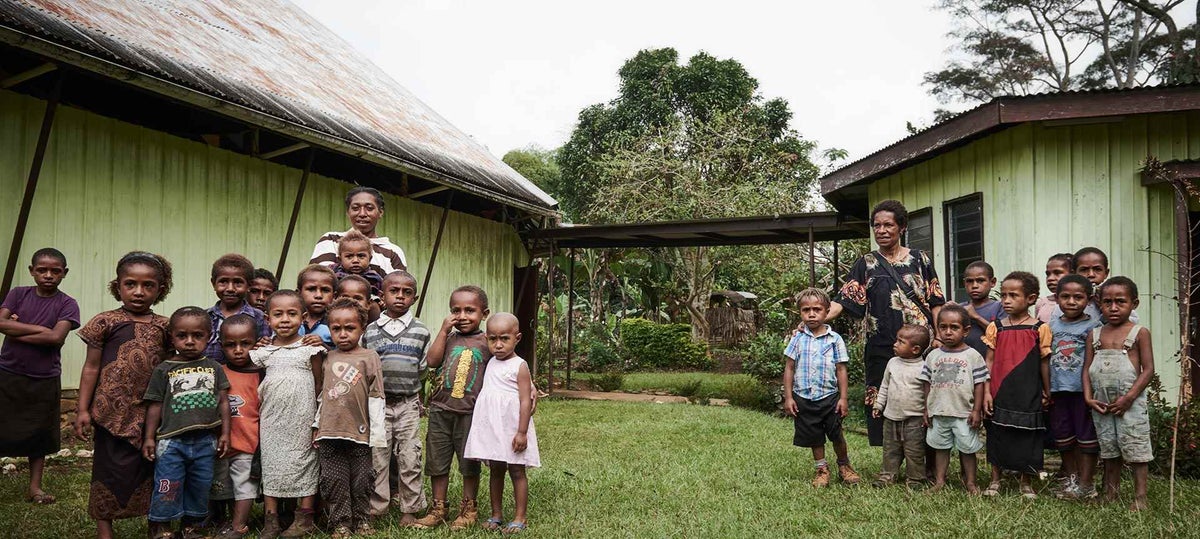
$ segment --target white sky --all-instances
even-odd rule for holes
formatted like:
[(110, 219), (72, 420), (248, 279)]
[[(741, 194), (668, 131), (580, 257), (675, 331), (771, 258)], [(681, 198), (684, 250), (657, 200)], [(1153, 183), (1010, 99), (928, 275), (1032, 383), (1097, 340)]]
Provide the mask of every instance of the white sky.
[(793, 112), (792, 127), (821, 146), (848, 149), (853, 160), (907, 135), (904, 122), (926, 123), (937, 104), (920, 84), (923, 73), (939, 68), (945, 60), (950, 19), (932, 8), (933, 0), (742, 1), (698, 1), (612, 0), (604, 3), (537, 0), (482, 1), (414, 0), (291, 0), (333, 30), (460, 129), (476, 138), (497, 155), (532, 144), (554, 148), (567, 140), (580, 110), (591, 104), (608, 101), (617, 94), (617, 69), (641, 48), (674, 47), (684, 61), (698, 51), (740, 61), (759, 82), (763, 96), (786, 98)]

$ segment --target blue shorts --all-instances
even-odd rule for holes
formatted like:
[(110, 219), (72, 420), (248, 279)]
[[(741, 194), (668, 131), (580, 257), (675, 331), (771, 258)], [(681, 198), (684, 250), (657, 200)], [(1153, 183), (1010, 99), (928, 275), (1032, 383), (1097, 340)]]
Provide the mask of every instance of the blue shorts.
[(983, 443), (979, 435), (979, 430), (970, 427), (967, 418), (963, 418), (939, 416), (933, 416), (926, 435), (926, 443), (932, 448), (938, 450), (947, 450), (956, 449), (962, 454), (975, 454), (983, 448)]
[(170, 522), (184, 517), (203, 518), (207, 516), (209, 492), (213, 477), (216, 439), (210, 430), (187, 432), (175, 437), (157, 440), (154, 483), (148, 519), (153, 522)]

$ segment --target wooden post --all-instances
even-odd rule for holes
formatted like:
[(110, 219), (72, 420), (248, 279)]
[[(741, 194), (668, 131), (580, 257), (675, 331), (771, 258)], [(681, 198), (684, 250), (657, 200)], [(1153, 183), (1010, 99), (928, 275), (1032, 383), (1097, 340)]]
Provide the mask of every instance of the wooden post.
[(838, 240), (833, 240), (833, 258), (831, 282), (831, 289), (836, 291), (840, 283), (840, 269), (839, 265), (840, 261), (839, 254), (839, 244)]
[(0, 285), (0, 298), (6, 297), (12, 285), (21, 248), (40, 174), (46, 153), (56, 111), (60, 99), (63, 77), (60, 71), (55, 80), (45, 110), (32, 162), (30, 168), (13, 235), (2, 281)]
[(573, 327), (574, 287), (574, 269), (575, 265), (574, 258), (574, 247), (569, 250), (568, 277), (568, 296), (567, 319), (567, 339), (566, 362), (566, 387), (569, 391), (571, 385), (572, 362), (573, 350)]
[(810, 273), (809, 271), (810, 280), (809, 287), (816, 287), (816, 267), (815, 258), (814, 233), (811, 224), (808, 229), (808, 246), (810, 266)]
[(310, 149), (307, 155), (299, 186), (297, 191), (291, 216), (283, 244), (275, 275), (279, 278), (283, 276), (283, 272), (301, 207), (312, 165), (315, 158), (315, 149)]
[(425, 295), (427, 291), (436, 260), (448, 215), (452, 204), (455, 192), (451, 191), (444, 206), (429, 263), (422, 286), (417, 308), (415, 316), (420, 317), (425, 299)]
[(556, 321), (557, 316), (556, 302), (556, 298), (554, 290), (554, 282), (556, 275), (557, 265), (555, 259), (555, 254), (558, 250), (552, 247), (549, 257), (549, 265), (547, 273), (547, 295), (549, 299), (548, 327), (547, 358), (547, 386), (546, 391), (551, 394), (553, 393), (553, 368), (554, 364), (557, 326)]

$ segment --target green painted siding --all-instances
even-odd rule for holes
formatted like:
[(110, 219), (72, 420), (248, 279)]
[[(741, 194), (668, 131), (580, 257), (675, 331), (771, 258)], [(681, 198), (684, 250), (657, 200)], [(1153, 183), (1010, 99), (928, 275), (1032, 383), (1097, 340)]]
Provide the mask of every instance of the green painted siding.
[[(105, 291), (119, 257), (130, 250), (147, 250), (164, 255), (175, 267), (175, 288), (156, 311), (165, 315), (184, 305), (211, 306), (216, 300), (209, 282), (210, 264), (228, 251), (243, 253), (258, 266), (275, 270), (300, 177), (300, 171), (63, 106), (59, 110), (22, 249), (15, 287), (33, 284), (24, 268), (35, 249), (54, 245), (67, 255), (71, 271), (61, 288), (79, 301), (84, 321), (99, 312), (119, 306)], [(448, 314), (448, 293), (461, 284), (478, 284), (489, 292), (493, 312), (512, 308), (512, 267), (526, 265), (529, 257), (512, 227), (454, 211), (448, 219), (422, 319), (435, 326)], [(44, 108), (41, 101), (0, 90), (0, 194), (0, 256), (6, 257)], [(348, 184), (314, 174), (309, 182), (281, 286), (295, 287), (295, 275), (307, 262), (316, 239), (326, 231), (349, 229), (343, 203)], [(409, 268), (420, 280), (424, 277), (442, 209), (389, 195), (379, 231), (404, 249)], [(73, 334), (64, 349), (63, 387), (77, 387), (85, 347)]]
[(947, 276), (943, 202), (974, 193), (982, 193), (984, 209), (985, 259), (995, 267), (999, 277), (1012, 270), (1028, 270), (1042, 277), (1046, 259), (1056, 252), (1072, 252), (1084, 246), (1095, 245), (1108, 252), (1113, 275), (1127, 275), (1139, 284), (1142, 323), (1153, 331), (1158, 373), (1169, 392), (1178, 386), (1180, 369), (1175, 354), (1179, 347), (1178, 314), (1174, 263), (1161, 253), (1175, 254), (1173, 194), (1169, 187), (1143, 188), (1138, 171), (1147, 155), (1163, 160), (1200, 159), (1200, 113), (1135, 116), (1116, 122), (1054, 127), (1043, 123), (1024, 124), (987, 137), (877, 181), (868, 188), (871, 205), (889, 197), (902, 201), (910, 211), (930, 207), (933, 213), (936, 264), (940, 276)]

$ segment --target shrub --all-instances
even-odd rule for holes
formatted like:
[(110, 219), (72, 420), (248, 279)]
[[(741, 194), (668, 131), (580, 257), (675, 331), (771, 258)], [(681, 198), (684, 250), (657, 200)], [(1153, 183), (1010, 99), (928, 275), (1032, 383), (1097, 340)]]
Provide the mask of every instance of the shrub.
[(747, 379), (738, 380), (728, 385), (725, 389), (725, 393), (731, 405), (771, 413), (777, 412), (778, 408), (776, 397), (769, 386), (756, 380), (747, 378)]
[(691, 338), (691, 327), (685, 324), (659, 324), (639, 318), (621, 320), (621, 342), (627, 364), (632, 366), (667, 369), (689, 368), (705, 370), (713, 367), (713, 361), (708, 357), (706, 345), (694, 342)]
[(778, 382), (781, 378), (784, 368), (784, 359), (783, 352), (787, 342), (783, 337), (769, 333), (759, 333), (747, 343), (747, 354), (742, 366), (743, 372), (762, 380)]
[(682, 396), (691, 400), (700, 395), (703, 382), (699, 379), (689, 381), (684, 383), (677, 388), (675, 392), (678, 396)]
[[(1151, 427), (1151, 440), (1155, 459), (1151, 464), (1152, 471), (1157, 474), (1166, 475), (1170, 473), (1170, 467), (1175, 409), (1156, 396), (1161, 388), (1156, 374), (1150, 389), (1152, 397), (1149, 404), (1149, 412)], [(1176, 476), (1184, 478), (1200, 478), (1200, 404), (1194, 400), (1183, 405), (1179, 412), (1180, 418), (1176, 451)]]
[(622, 374), (618, 372), (607, 372), (596, 378), (593, 382), (594, 386), (601, 391), (608, 392), (616, 391), (622, 387), (624, 380), (624, 378)]
[(592, 341), (585, 363), (581, 366), (581, 370), (588, 372), (601, 372), (621, 368), (621, 360), (618, 354), (609, 346), (602, 342)]

